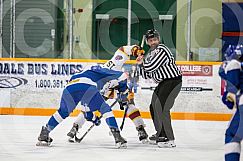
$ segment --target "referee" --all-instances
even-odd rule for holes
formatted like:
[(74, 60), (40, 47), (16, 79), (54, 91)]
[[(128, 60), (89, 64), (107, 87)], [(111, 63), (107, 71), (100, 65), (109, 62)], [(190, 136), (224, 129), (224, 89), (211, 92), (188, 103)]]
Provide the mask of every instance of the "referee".
[(158, 84), (154, 91), (152, 96), (152, 100), (150, 106), (150, 111), (155, 128), (157, 133), (149, 137), (150, 140), (157, 143), (159, 147), (176, 147), (174, 140), (175, 140), (171, 123), (170, 109), (172, 108), (175, 100), (180, 91), (182, 84), (182, 77), (181, 72), (176, 65), (173, 55), (169, 49), (165, 45), (160, 43), (160, 36), (157, 30), (153, 29), (147, 31), (145, 38), (147, 44), (150, 48), (145, 58), (143, 55), (138, 56), (136, 60), (139, 65), (139, 71), (144, 79), (151, 79)]

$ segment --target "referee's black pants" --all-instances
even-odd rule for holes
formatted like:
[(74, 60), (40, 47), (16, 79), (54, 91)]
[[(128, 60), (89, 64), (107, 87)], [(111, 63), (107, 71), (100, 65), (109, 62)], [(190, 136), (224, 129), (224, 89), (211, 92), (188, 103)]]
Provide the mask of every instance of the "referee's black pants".
[(173, 131), (171, 123), (170, 109), (174, 106), (174, 102), (180, 91), (182, 84), (182, 77), (178, 77), (176, 78), (168, 79), (161, 82), (158, 85), (155, 89), (152, 96), (152, 100), (150, 106), (150, 111), (155, 128), (156, 132), (157, 131), (156, 135), (160, 137), (165, 137), (169, 139), (170, 140), (175, 140)]

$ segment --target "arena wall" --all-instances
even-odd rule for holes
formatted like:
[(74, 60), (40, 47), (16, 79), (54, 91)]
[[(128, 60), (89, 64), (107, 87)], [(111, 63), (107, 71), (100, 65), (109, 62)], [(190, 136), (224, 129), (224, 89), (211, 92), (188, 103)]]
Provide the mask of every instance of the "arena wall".
[[(53, 114), (59, 106), (59, 101), (64, 87), (69, 79), (75, 72), (80, 71), (87, 65), (98, 63), (102, 64), (106, 60), (84, 60), (42, 59), (28, 59), (18, 58), (14, 59), (0, 58), (0, 91), (1, 95), (0, 104), (0, 114), (5, 115), (45, 115), (45, 116)], [(221, 102), (221, 97), (224, 86), (224, 82), (218, 77), (218, 69), (221, 62), (176, 62), (183, 73), (183, 83), (181, 91), (175, 102), (175, 104), (172, 110), (172, 119), (203, 120), (217, 120), (222, 121), (229, 120), (232, 112), (227, 109)], [(136, 106), (140, 108), (143, 118), (150, 118), (149, 110), (149, 106), (153, 90), (156, 85), (151, 81), (139, 78), (137, 94), (136, 92), (135, 97)], [(120, 110), (117, 104), (114, 108), (114, 112), (117, 117), (122, 117), (124, 112)], [(128, 72), (134, 64), (134, 61), (130, 61), (124, 67), (124, 71)], [(73, 116), (77, 115), (82, 107), (78, 106), (77, 110), (73, 111)], [(115, 100), (110, 100), (110, 104)]]

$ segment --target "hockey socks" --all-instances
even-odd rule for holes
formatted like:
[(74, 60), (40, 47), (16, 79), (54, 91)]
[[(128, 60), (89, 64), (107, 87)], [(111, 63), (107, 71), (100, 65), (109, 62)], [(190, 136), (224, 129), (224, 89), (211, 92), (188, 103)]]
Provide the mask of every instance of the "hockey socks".
[(225, 146), (225, 161), (238, 161), (240, 160), (241, 144), (238, 142), (228, 142), (230, 143), (226, 143)]

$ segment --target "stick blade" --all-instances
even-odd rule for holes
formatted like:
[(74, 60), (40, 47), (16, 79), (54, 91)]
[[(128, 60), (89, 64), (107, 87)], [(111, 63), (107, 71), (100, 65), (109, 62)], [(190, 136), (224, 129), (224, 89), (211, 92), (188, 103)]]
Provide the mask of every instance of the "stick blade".
[(78, 138), (76, 135), (75, 138), (75, 142), (80, 143), (83, 139), (85, 137)]

